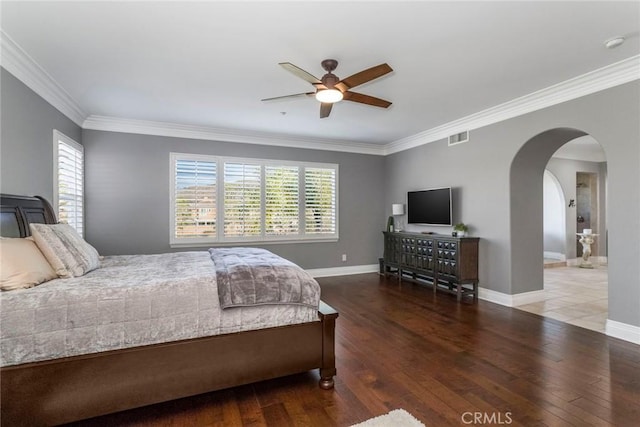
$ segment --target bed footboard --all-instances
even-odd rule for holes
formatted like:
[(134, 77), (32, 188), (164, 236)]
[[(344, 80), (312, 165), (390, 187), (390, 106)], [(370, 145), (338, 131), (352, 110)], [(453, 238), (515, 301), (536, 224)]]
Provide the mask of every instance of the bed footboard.
[(335, 321), (339, 314), (332, 308), (322, 302), (319, 311), (319, 321), (301, 324), (214, 336), (140, 347), (1, 368), (1, 426), (40, 425), (56, 425), (162, 402), (320, 368), (320, 388), (331, 389), (334, 383), (335, 367)]

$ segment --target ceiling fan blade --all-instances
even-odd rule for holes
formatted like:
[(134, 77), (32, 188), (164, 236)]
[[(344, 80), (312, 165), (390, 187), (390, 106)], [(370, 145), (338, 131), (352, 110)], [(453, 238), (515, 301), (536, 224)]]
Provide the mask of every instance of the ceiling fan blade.
[(314, 84), (318, 83), (322, 83), (321, 80), (304, 70), (288, 62), (278, 64), (288, 71), (297, 76), (310, 83)]
[(329, 116), (332, 108), (333, 103), (321, 103), (320, 112), (320, 118), (325, 118)]
[(301, 93), (289, 95), (275, 97), (263, 99), (260, 100), (262, 101), (268, 101), (281, 100), (291, 98), (306, 97), (315, 95), (315, 92), (308, 92), (306, 93)]
[(344, 98), (342, 99), (346, 100), (365, 104), (384, 108), (388, 108), (392, 103), (388, 101), (378, 98), (354, 92), (348, 91), (343, 93)]
[(335, 87), (344, 92), (350, 89), (380, 77), (394, 70), (386, 63), (383, 63), (360, 72), (346, 78), (335, 84)]

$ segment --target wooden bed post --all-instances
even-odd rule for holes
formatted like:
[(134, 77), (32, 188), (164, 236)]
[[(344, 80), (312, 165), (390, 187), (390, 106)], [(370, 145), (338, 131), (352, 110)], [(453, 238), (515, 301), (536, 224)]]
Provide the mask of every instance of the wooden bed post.
[(328, 305), (321, 301), (319, 307), (319, 311), (322, 321), (322, 365), (320, 369), (320, 377), (319, 386), (323, 389), (328, 390), (334, 388), (334, 381), (333, 377), (336, 375), (335, 358), (335, 321), (338, 316), (338, 312)]

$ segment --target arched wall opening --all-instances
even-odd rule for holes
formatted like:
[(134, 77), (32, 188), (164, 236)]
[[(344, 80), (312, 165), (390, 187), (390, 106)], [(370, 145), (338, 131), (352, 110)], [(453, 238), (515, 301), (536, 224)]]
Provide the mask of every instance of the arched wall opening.
[(510, 172), (510, 212), (511, 270), (511, 288), (512, 294), (539, 291), (543, 289), (543, 255), (544, 251), (543, 238), (544, 233), (543, 224), (543, 174), (548, 161), (559, 148), (571, 140), (588, 134), (583, 131), (571, 128), (556, 128), (542, 132), (528, 140), (520, 149), (512, 161)]

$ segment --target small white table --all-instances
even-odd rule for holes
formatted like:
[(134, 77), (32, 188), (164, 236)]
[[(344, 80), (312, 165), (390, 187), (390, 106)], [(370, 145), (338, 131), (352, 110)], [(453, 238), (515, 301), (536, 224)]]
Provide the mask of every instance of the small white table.
[(595, 238), (599, 234), (585, 233), (577, 233), (577, 235), (581, 237), (579, 241), (582, 244), (583, 250), (582, 260), (579, 265), (580, 268), (593, 268), (593, 265), (589, 259), (591, 255), (591, 244), (595, 243)]

